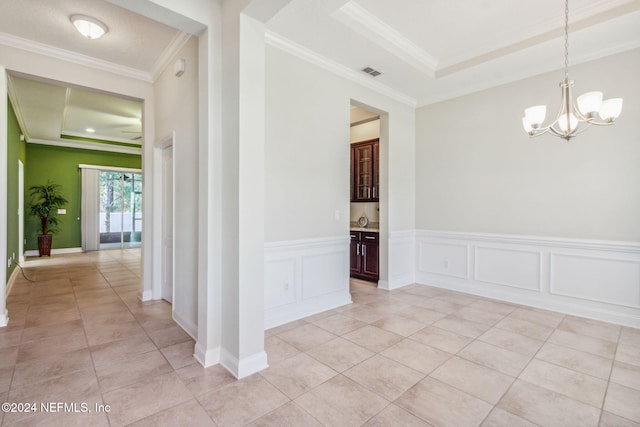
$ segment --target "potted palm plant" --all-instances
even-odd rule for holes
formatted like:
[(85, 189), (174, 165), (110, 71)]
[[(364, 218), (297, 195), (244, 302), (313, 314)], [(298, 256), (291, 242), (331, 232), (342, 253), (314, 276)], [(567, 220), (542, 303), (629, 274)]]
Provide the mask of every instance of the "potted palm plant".
[(30, 205), (30, 212), (39, 219), (41, 233), (38, 237), (38, 248), (40, 256), (46, 255), (50, 256), (52, 240), (52, 233), (59, 231), (57, 227), (60, 221), (56, 216), (58, 209), (63, 207), (69, 201), (62, 196), (62, 186), (50, 182), (44, 185), (37, 185), (30, 187), (30, 193), (32, 197)]

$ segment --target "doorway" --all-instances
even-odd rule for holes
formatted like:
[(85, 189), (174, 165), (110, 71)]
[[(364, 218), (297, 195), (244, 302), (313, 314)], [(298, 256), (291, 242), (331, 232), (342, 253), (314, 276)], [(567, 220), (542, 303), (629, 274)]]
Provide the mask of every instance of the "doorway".
[(99, 184), (100, 198), (99, 218), (100, 250), (118, 248), (132, 248), (141, 246), (142, 223), (142, 173), (111, 171), (100, 171)]
[(23, 264), (24, 260), (24, 165), (22, 161), (18, 160), (18, 245), (19, 263)]
[(165, 300), (173, 304), (174, 296), (174, 273), (173, 269), (174, 259), (173, 249), (174, 229), (174, 187), (173, 182), (174, 178), (173, 163), (173, 146), (171, 145), (162, 149), (162, 262), (162, 288), (161, 297)]
[(351, 181), (350, 226), (350, 276), (377, 285), (380, 275), (380, 193), (379, 166), (380, 118), (379, 114), (355, 105), (351, 105), (350, 130), (350, 144), (351, 158), (350, 169)]

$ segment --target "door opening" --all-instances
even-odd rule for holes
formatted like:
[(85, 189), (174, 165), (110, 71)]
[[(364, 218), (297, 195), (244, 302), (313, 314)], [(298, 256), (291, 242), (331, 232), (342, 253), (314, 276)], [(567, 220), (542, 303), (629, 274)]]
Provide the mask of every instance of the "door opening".
[(372, 112), (358, 106), (351, 105), (351, 114), (350, 145), (351, 157), (351, 188), (350, 221), (350, 277), (360, 279), (377, 284), (380, 277), (379, 236), (380, 222), (379, 218), (380, 204), (379, 165), (380, 117), (377, 113)]
[(174, 189), (173, 181), (174, 177), (173, 168), (173, 145), (162, 149), (162, 299), (172, 303), (174, 299), (173, 243), (174, 235)]
[(24, 165), (22, 161), (18, 160), (18, 237), (19, 244), (18, 248), (19, 258), (19, 263), (24, 263), (24, 195)]
[(138, 173), (115, 171), (100, 171), (100, 249), (140, 247), (142, 230), (142, 174)]

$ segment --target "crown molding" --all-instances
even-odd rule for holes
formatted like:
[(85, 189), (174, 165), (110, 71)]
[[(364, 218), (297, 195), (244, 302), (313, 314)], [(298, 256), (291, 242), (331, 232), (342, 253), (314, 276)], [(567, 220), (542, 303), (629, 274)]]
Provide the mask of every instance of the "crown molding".
[(271, 31), (265, 30), (265, 43), (282, 50), (290, 54), (320, 67), (332, 73), (366, 87), (388, 97), (411, 107), (415, 108), (417, 104), (417, 100), (383, 84), (373, 81), (373, 77), (368, 77), (341, 64), (318, 54)]
[(435, 78), (436, 70), (438, 66), (438, 60), (420, 47), (405, 37), (399, 32), (369, 12), (364, 8), (350, 1), (333, 13), (332, 17), (339, 21), (353, 31), (358, 33), (408, 64), (416, 68), (430, 77)]
[[(559, 37), (563, 34), (564, 21), (561, 15), (551, 21), (532, 26), (517, 34), (499, 34), (491, 41), (479, 47), (455, 55), (437, 58), (430, 54), (361, 6), (351, 0), (333, 13), (332, 17), (353, 31), (361, 35), (431, 78), (438, 79), (482, 64), (490, 61)], [(640, 2), (632, 0), (602, 0), (571, 12), (571, 30), (576, 31), (640, 9)]]
[(150, 73), (129, 67), (102, 60), (85, 55), (19, 37), (6, 33), (0, 32), (0, 44), (37, 54), (62, 60), (84, 66), (143, 81), (152, 83), (153, 81)]
[(83, 141), (63, 140), (48, 140), (32, 138), (27, 140), (27, 143), (32, 144), (44, 145), (68, 148), (83, 149), (88, 150), (108, 152), (127, 154), (140, 155), (142, 154), (142, 148), (131, 147)]
[(16, 96), (15, 89), (11, 74), (7, 73), (7, 90), (9, 99), (13, 107), (14, 112), (16, 116), (20, 129), (26, 140), (29, 138), (28, 130), (26, 126), (26, 123), (22, 114), (22, 110), (18, 101), (18, 97)]
[(89, 139), (105, 141), (105, 143), (114, 142), (128, 144), (134, 146), (142, 146), (142, 139), (134, 140), (126, 138), (118, 137), (96, 134), (91, 134), (92, 136), (86, 134), (81, 132), (77, 132), (63, 129), (61, 132), (61, 136), (67, 135), (69, 136)]
[[(440, 78), (490, 61), (564, 36), (564, 15), (558, 14), (557, 18), (540, 24), (531, 26), (519, 33), (499, 34), (490, 42), (479, 47), (456, 55), (441, 58), (438, 68), (435, 72), (435, 77)], [(602, 0), (587, 6), (570, 12), (570, 33), (578, 31), (624, 15), (635, 11), (640, 10), (640, 2), (632, 0)]]
[(191, 37), (191, 35), (185, 32), (181, 31), (176, 34), (176, 35), (154, 64), (150, 72), (152, 80), (155, 81), (171, 62), (175, 55), (184, 47)]
[[(467, 95), (488, 89), (550, 72), (561, 70), (558, 63), (554, 64), (540, 64), (537, 66), (528, 68), (518, 73), (509, 73), (507, 77), (503, 77), (479, 81), (474, 84), (462, 87), (455, 90), (437, 94), (433, 94), (419, 99), (417, 104), (417, 108), (423, 107)], [(623, 45), (613, 46), (576, 57), (572, 61), (572, 66), (577, 65), (635, 49), (640, 48), (640, 40), (636, 40)]]

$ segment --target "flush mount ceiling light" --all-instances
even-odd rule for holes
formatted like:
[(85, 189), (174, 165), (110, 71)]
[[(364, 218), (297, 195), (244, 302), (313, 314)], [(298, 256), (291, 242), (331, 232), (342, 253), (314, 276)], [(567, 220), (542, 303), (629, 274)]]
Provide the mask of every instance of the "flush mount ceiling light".
[(603, 92), (589, 92), (577, 97), (577, 105), (573, 102), (572, 95), (573, 80), (569, 80), (568, 73), (568, 0), (565, 3), (564, 52), (564, 80), (560, 83), (561, 93), (561, 107), (556, 119), (546, 127), (542, 127), (546, 114), (546, 105), (541, 105), (530, 107), (525, 110), (525, 115), (522, 119), (524, 129), (531, 136), (538, 136), (546, 133), (550, 133), (568, 141), (573, 137), (587, 129), (589, 125), (607, 126), (613, 124), (614, 120), (620, 115), (623, 102), (622, 98), (614, 98), (603, 101)]
[(108, 30), (107, 26), (103, 23), (96, 19), (83, 15), (73, 15), (69, 18), (79, 32), (85, 37), (89, 39), (97, 39), (104, 35)]

